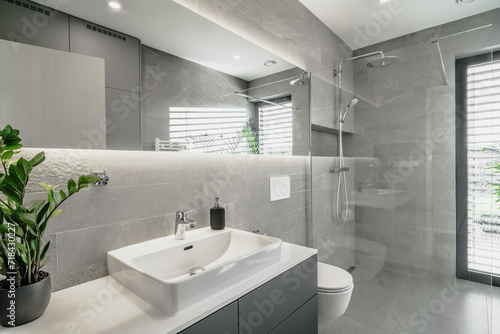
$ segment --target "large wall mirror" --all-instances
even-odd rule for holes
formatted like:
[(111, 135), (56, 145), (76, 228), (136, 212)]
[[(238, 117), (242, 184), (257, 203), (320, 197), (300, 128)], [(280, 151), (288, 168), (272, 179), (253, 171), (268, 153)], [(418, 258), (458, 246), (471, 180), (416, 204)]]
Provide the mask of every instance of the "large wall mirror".
[(96, 0), (49, 1), (43, 0), (32, 1), (0, 0), (0, 52), (3, 60), (0, 66), (0, 127), (9, 124), (19, 129), (27, 147), (165, 151), (294, 155), (309, 155), (309, 76), (303, 70), (172, 1), (150, 0), (146, 1), (120, 0), (121, 9), (110, 8), (107, 1)]

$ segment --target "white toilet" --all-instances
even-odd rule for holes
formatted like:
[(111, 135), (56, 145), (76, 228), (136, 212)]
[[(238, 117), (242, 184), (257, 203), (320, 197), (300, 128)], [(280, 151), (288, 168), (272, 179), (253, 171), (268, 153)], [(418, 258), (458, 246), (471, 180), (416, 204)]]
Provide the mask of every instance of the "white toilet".
[(386, 260), (387, 252), (386, 246), (378, 242), (370, 240), (358, 238), (355, 238), (356, 251), (355, 260), (357, 267), (353, 274), (357, 274), (356, 279), (367, 280), (377, 276), (381, 271)]
[(328, 325), (332, 321), (344, 314), (349, 304), (354, 286), (352, 277), (346, 270), (320, 262), (318, 262), (318, 311), (319, 313), (318, 320), (320, 327)]
[(371, 279), (379, 274), (383, 267), (387, 256), (387, 250), (386, 246), (378, 242), (370, 240), (354, 237), (343, 237), (342, 239), (338, 240), (336, 244), (341, 248), (354, 253), (355, 262), (354, 267), (357, 267), (352, 273), (355, 281), (363, 281)]

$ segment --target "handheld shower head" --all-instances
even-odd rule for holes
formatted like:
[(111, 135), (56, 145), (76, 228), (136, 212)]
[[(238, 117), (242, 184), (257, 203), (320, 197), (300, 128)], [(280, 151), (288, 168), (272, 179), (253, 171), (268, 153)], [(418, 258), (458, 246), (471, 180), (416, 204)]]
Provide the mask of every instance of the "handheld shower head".
[(347, 106), (342, 114), (340, 118), (340, 122), (343, 123), (344, 123), (346, 117), (349, 110), (355, 106), (356, 106), (359, 101), (357, 98), (354, 98)]
[(352, 107), (356, 106), (359, 101), (357, 98), (355, 98), (348, 104), (347, 109), (348, 109)]

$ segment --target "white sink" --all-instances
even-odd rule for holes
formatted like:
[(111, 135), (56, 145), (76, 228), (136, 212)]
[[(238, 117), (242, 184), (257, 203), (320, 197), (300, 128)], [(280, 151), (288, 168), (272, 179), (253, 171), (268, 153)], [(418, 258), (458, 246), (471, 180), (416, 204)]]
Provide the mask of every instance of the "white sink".
[[(195, 304), (238, 281), (246, 278), (279, 262), (281, 257), (281, 240), (279, 239), (229, 228), (217, 231), (205, 228), (188, 231), (184, 240), (175, 240), (173, 235), (148, 241), (111, 251), (107, 253), (108, 268), (110, 275), (140, 297), (169, 314), (174, 314)], [(199, 273), (190, 275), (194, 271)]]

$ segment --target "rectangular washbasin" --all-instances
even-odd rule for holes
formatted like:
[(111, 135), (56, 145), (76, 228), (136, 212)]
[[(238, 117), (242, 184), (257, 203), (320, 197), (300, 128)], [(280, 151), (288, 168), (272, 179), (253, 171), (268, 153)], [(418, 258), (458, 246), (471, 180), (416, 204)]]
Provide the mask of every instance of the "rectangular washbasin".
[(185, 240), (175, 240), (173, 235), (144, 242), (108, 252), (108, 267), (110, 275), (140, 297), (168, 314), (174, 314), (218, 292), (234, 283), (246, 278), (280, 261), (281, 253), (281, 240), (276, 238), (256, 234), (244, 231), (228, 228), (216, 232), (207, 227), (192, 231), (187, 231)]

